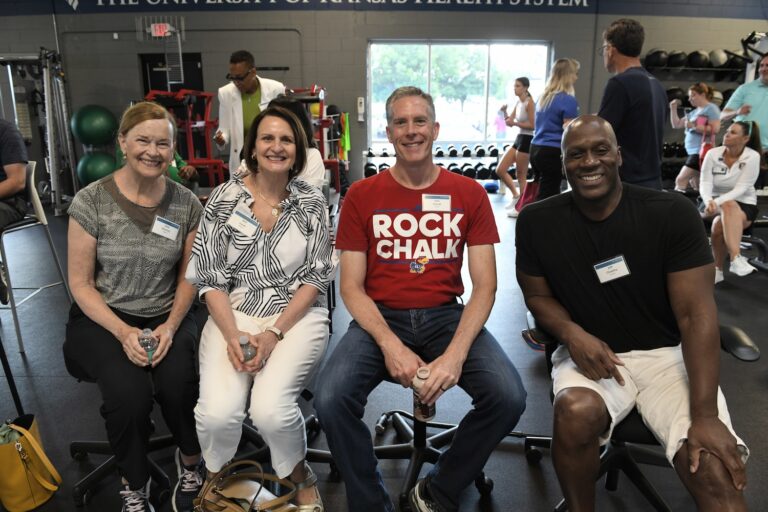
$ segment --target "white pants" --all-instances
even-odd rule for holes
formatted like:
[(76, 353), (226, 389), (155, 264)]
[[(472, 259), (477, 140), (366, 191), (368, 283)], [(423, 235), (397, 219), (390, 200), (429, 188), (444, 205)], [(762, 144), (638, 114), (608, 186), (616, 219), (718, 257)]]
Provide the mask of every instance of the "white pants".
[[(215, 322), (209, 317), (202, 334), (199, 351), (200, 367), (200, 395), (195, 411), (197, 433), (208, 470), (215, 472), (234, 457), (241, 437), (248, 392), (250, 388), (250, 418), (270, 449), (272, 465), (279, 477), (286, 477), (306, 455), (306, 435), (303, 417), (297, 401), (312, 371), (322, 359), (328, 344), (329, 328), (327, 308), (314, 307), (284, 335), (284, 340), (277, 343), (264, 368), (254, 376), (236, 371), (227, 357), (227, 343)], [(279, 315), (257, 319), (234, 310), (236, 323), (239, 329), (254, 334), (263, 332), (266, 327), (273, 325)]]
[[(690, 387), (680, 345), (649, 350), (639, 350), (616, 354), (625, 364), (617, 367), (625, 382), (624, 386), (619, 385), (613, 377), (596, 381), (587, 378), (573, 361), (566, 346), (560, 345), (552, 355), (553, 390), (556, 395), (565, 388), (580, 387), (591, 389), (602, 397), (611, 418), (611, 425), (600, 437), (601, 446), (608, 442), (615, 426), (619, 423), (636, 407), (644, 422), (665, 450), (666, 457), (672, 466), (674, 457), (685, 441), (691, 424), (690, 411)], [(733, 428), (723, 393), (718, 386), (718, 417), (736, 439), (737, 447), (745, 463), (749, 452), (742, 439), (737, 436)]]

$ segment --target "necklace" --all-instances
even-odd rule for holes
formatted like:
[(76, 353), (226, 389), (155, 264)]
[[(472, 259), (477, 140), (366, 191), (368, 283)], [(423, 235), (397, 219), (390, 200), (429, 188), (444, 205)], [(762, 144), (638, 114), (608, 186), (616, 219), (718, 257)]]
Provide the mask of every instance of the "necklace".
[(276, 218), (281, 214), (282, 210), (278, 202), (277, 204), (273, 204), (266, 199), (258, 189), (256, 189), (257, 195), (266, 203), (271, 207), (271, 215)]

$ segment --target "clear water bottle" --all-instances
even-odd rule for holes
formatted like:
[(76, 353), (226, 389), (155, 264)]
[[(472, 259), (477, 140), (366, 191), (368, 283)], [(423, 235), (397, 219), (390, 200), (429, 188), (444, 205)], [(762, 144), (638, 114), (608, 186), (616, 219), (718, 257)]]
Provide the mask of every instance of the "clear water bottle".
[(243, 354), (244, 362), (248, 361), (252, 359), (256, 356), (256, 347), (250, 344), (248, 336), (242, 335), (238, 339), (242, 354)]
[(149, 363), (151, 364), (153, 355), (158, 346), (159, 341), (153, 334), (151, 329), (145, 328), (139, 336), (139, 343), (142, 348), (146, 351), (149, 359)]
[(413, 396), (414, 416), (416, 420), (424, 422), (432, 421), (436, 414), (436, 404), (428, 405), (422, 402), (420, 398), (420, 391), (430, 374), (430, 369), (427, 367), (422, 367), (417, 370), (412, 382)]

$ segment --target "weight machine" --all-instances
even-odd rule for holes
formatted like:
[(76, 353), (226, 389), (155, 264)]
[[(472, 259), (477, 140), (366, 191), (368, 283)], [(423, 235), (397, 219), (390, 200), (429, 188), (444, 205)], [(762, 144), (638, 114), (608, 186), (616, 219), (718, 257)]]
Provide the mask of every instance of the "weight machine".
[[(25, 140), (35, 148), (38, 143), (51, 183), (36, 184), (42, 197), (49, 196), (56, 216), (65, 214), (70, 200), (78, 190), (78, 182), (76, 176), (76, 159), (72, 137), (69, 126), (70, 115), (65, 83), (65, 75), (58, 52), (41, 48), (39, 54), (12, 54), (0, 55), (0, 64), (6, 67), (11, 101), (14, 119)], [(62, 177), (69, 175), (71, 189), (66, 189), (72, 194), (65, 194)], [(36, 118), (39, 129), (37, 133), (33, 129), (33, 122)], [(0, 89), (0, 103), (3, 103), (3, 93)]]

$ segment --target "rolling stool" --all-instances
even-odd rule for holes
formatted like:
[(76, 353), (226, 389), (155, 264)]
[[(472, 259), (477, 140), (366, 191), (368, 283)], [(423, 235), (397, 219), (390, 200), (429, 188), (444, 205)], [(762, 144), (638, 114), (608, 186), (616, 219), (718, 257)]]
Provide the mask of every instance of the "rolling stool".
[[(409, 492), (415, 485), (423, 465), (426, 463), (435, 464), (442, 453), (441, 448), (449, 444), (452, 440), (458, 427), (456, 425), (436, 422), (424, 422), (415, 419), (412, 413), (401, 410), (394, 410), (383, 413), (375, 425), (376, 436), (380, 436), (386, 431), (387, 425), (391, 423), (401, 444), (374, 446), (374, 453), (378, 459), (393, 459), (410, 460), (399, 496), (399, 505), (402, 512), (410, 511)], [(475, 478), (475, 486), (482, 497), (488, 496), (493, 488), (493, 481), (482, 472)], [(427, 427), (443, 430), (437, 434), (427, 437)], [(412, 423), (412, 428), (406, 420)]]
[[(102, 480), (114, 474), (116, 467), (116, 461), (108, 441), (75, 441), (70, 444), (70, 454), (73, 459), (80, 461), (86, 459), (89, 454), (109, 455), (109, 458), (83, 478), (73, 485), (72, 496), (75, 506), (82, 507), (87, 503), (90, 494)], [(171, 483), (167, 474), (149, 457), (151, 479), (157, 487), (150, 495), (156, 497), (157, 504), (161, 504), (170, 497)], [(174, 446), (175, 442), (170, 434), (150, 439), (148, 453)]]

